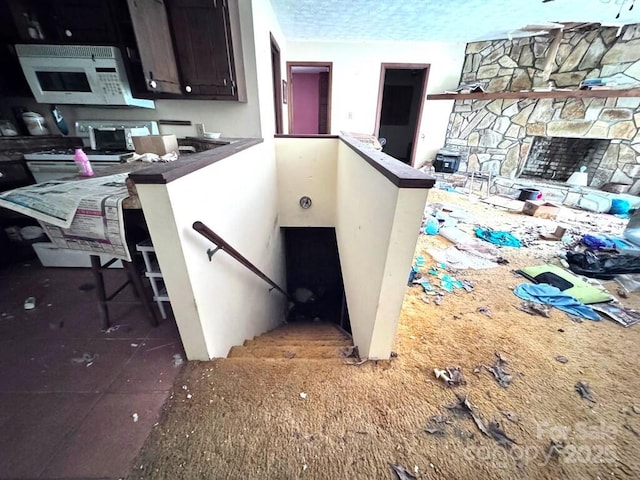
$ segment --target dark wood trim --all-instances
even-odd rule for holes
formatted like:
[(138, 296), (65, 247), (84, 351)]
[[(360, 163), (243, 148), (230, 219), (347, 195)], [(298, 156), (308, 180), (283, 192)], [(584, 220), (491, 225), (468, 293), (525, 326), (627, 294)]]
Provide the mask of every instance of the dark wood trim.
[[(281, 293), (286, 297), (289, 298), (289, 296), (285, 290), (278, 285), (252, 263), (236, 250), (232, 246), (216, 233), (199, 220), (193, 223), (192, 228), (217, 246), (216, 250), (222, 250), (248, 269), (268, 284), (274, 289)], [(207, 251), (207, 254), (210, 255), (209, 260), (211, 261), (212, 256), (217, 252), (213, 251)]]
[(487, 92), (464, 94), (450, 94), (446, 93), (440, 94), (431, 94), (427, 95), (427, 100), (463, 100), (467, 99), (472, 100), (511, 99), (540, 98), (595, 98), (628, 97), (640, 97), (640, 88), (634, 88), (632, 89), (623, 89), (617, 90), (613, 89), (607, 90), (575, 90), (567, 91), (557, 90), (546, 92), (536, 92), (532, 91), (522, 92)]
[(327, 134), (304, 135), (302, 134), (277, 134), (273, 136), (275, 137), (273, 138), (324, 138), (335, 139), (339, 138), (339, 135)]
[(280, 48), (273, 34), (270, 32), (271, 59), (273, 84), (275, 124), (275, 133), (278, 134), (284, 133), (283, 128), (283, 117), (282, 113), (283, 107), (282, 84), (281, 57)]
[(263, 138), (248, 138), (233, 142), (233, 143), (199, 153), (181, 157), (178, 161), (166, 163), (158, 163), (132, 173), (128, 176), (137, 184), (165, 184), (194, 172), (205, 167), (224, 159), (253, 146), (263, 142)]
[(158, 124), (161, 125), (165, 125), (184, 126), (192, 126), (192, 122), (189, 120), (158, 120)]
[(427, 87), (430, 68), (430, 64), (414, 63), (382, 63), (379, 84), (379, 89), (375, 122), (374, 129), (374, 136), (379, 138), (380, 122), (385, 78), (387, 69), (414, 70), (423, 70), (424, 74), (421, 92), (419, 110), (413, 137), (412, 151), (410, 161), (412, 167), (415, 163), (416, 153), (425, 101), (427, 97)]
[(341, 135), (340, 140), (350, 147), (354, 151), (395, 185), (401, 188), (433, 188), (436, 179), (382, 152), (367, 146), (351, 138)]
[(288, 111), (288, 132), (290, 132), (293, 124), (293, 113), (292, 90), (293, 86), (292, 81), (292, 67), (301, 66), (305, 66), (328, 67), (328, 91), (327, 100), (328, 104), (327, 109), (327, 126), (330, 133), (332, 125), (331, 119), (332, 111), (332, 86), (333, 62), (300, 61), (288, 61), (286, 65), (287, 67), (287, 81)]

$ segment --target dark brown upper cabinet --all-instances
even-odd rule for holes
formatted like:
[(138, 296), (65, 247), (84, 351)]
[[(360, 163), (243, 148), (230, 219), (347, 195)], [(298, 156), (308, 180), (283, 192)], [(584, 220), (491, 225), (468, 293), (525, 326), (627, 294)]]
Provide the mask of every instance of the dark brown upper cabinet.
[(57, 44), (84, 44), (113, 45), (118, 43), (118, 29), (112, 15), (112, 7), (116, 4), (107, 0), (5, 0), (15, 27), (12, 40), (16, 42), (50, 43)]
[(51, 2), (53, 9), (52, 13), (58, 41), (65, 43), (98, 44), (114, 45), (118, 43), (118, 33), (111, 12), (110, 0), (56, 0)]
[(235, 75), (233, 51), (228, 5), (226, 0), (167, 0), (176, 51), (176, 56), (182, 79), (182, 93), (186, 96), (204, 96), (216, 99), (238, 99), (238, 92)]
[(128, 0), (128, 4), (141, 62), (147, 90), (151, 92), (181, 94), (180, 82), (171, 36), (168, 26), (167, 11), (163, 0)]

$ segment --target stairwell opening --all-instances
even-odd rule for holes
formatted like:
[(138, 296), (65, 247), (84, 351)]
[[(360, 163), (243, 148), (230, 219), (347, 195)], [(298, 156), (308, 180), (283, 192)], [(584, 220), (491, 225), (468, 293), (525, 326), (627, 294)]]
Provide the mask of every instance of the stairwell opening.
[(288, 227), (282, 229), (284, 235), (288, 293), (294, 301), (290, 305), (288, 322), (323, 322), (336, 324), (351, 334), (351, 331), (338, 250), (335, 229), (326, 227)]

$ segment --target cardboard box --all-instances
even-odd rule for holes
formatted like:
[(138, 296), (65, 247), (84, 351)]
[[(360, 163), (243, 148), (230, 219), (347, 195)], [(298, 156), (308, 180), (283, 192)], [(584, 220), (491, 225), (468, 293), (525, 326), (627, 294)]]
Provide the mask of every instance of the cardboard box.
[(523, 213), (527, 215), (548, 219), (556, 219), (560, 211), (560, 206), (552, 203), (539, 200), (526, 200), (523, 209)]
[(135, 152), (139, 154), (150, 153), (154, 153), (161, 156), (171, 152), (178, 152), (178, 144), (176, 135), (173, 134), (169, 135), (158, 135), (136, 136), (133, 137), (133, 141)]

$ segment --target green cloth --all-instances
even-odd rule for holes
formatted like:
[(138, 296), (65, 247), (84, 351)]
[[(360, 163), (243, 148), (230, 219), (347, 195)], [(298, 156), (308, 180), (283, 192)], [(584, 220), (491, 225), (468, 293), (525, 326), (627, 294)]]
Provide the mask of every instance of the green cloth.
[(528, 267), (521, 269), (525, 276), (532, 278), (539, 283), (548, 283), (555, 284), (555, 282), (550, 282), (547, 277), (556, 275), (572, 286), (564, 289), (558, 285), (563, 292), (577, 299), (584, 304), (590, 304), (610, 301), (612, 297), (609, 293), (589, 284), (577, 277), (573, 274), (555, 265), (546, 264), (543, 265)]

